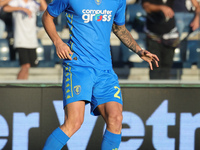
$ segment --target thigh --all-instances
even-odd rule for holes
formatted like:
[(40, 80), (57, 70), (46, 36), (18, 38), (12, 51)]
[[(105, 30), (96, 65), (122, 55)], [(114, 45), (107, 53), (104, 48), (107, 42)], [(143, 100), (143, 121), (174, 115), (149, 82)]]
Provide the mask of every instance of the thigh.
[(108, 117), (112, 115), (113, 116), (117, 116), (122, 115), (123, 108), (122, 104), (119, 104), (121, 103), (110, 101), (112, 102), (109, 102), (102, 104), (97, 107), (100, 113), (104, 119), (107, 124), (108, 122)]
[(180, 35), (182, 35), (183, 31), (184, 32), (185, 25), (184, 21), (185, 23), (184, 17), (184, 13), (182, 13), (176, 12), (175, 15), (175, 19), (177, 28)]
[(38, 64), (37, 56), (36, 49), (28, 49), (27, 52), (28, 50), (29, 57), (29, 61), (31, 65), (31, 67), (36, 67)]
[(118, 78), (114, 71), (112, 69), (110, 70), (106, 70), (98, 71), (98, 79), (97, 79), (93, 89), (93, 93), (91, 105), (91, 114), (94, 115), (98, 115), (100, 114), (97, 108), (97, 106), (110, 102), (115, 102), (119, 104), (121, 106), (123, 103), (122, 98), (121, 89), (119, 85)]
[(18, 53), (19, 57), (19, 61), (20, 65), (26, 64), (29, 63), (29, 55), (27, 49), (21, 48), (16, 48), (16, 50)]
[(85, 106), (85, 102), (83, 101), (79, 101), (71, 103), (67, 105), (66, 104), (65, 111), (65, 121), (68, 120), (73, 121), (71, 122), (75, 122), (79, 120), (80, 118), (81, 122), (82, 122), (84, 118)]
[(85, 104), (85, 102), (83, 101), (79, 101), (71, 103), (70, 103), (66, 105), (65, 110), (65, 119), (64, 124), (59, 127), (70, 137), (80, 128), (84, 120)]
[(161, 61), (162, 60), (160, 63), (161, 67), (167, 68), (171, 68), (173, 64), (173, 62), (174, 52), (175, 48), (163, 46), (162, 51)]

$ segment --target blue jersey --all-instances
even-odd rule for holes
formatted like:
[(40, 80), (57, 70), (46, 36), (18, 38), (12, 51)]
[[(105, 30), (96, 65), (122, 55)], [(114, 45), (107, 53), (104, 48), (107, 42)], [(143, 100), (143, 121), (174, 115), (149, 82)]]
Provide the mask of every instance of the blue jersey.
[(118, 25), (125, 25), (125, 16), (126, 0), (53, 0), (48, 6), (47, 10), (51, 16), (56, 17), (62, 12), (66, 12), (66, 17), (70, 32), (70, 38), (67, 44), (68, 44), (71, 49), (74, 53), (72, 57), (76, 59), (70, 60), (64, 60), (64, 63), (70, 63), (75, 65), (88, 66), (94, 67), (98, 69), (102, 69), (104, 70), (112, 68), (111, 54), (110, 49), (110, 36), (113, 22)]

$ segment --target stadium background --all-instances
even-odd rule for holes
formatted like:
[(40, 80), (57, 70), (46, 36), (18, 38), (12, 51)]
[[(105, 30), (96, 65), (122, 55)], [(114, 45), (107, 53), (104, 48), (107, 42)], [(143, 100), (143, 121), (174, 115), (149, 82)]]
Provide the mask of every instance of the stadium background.
[[(119, 77), (124, 101), (124, 115), (122, 135), (122, 142), (119, 150), (199, 150), (200, 148), (200, 103), (199, 99), (200, 77), (200, 48), (199, 41), (200, 37), (199, 30), (191, 34), (188, 40), (187, 61), (183, 63), (180, 60), (180, 50), (176, 48), (173, 67), (170, 80), (166, 81), (149, 81), (148, 71), (149, 69), (147, 64), (143, 62), (136, 62), (125, 64), (122, 60), (121, 50), (123, 48), (120, 42), (112, 32), (111, 37), (111, 50), (113, 58), (114, 69)], [(0, 40), (0, 149), (5, 150), (41, 150), (47, 137), (63, 120), (62, 97), (61, 83), (62, 79), (62, 71), (61, 62), (55, 54), (55, 48), (43, 28), (41, 21), (42, 12), (38, 14), (38, 37), (40, 46), (37, 50), (38, 58), (40, 62), (38, 68), (31, 68), (28, 82), (16, 81), (16, 77), (19, 70), (19, 66), (18, 57), (13, 50), (13, 42), (12, 27), (8, 16), (7, 25), (8, 31), (4, 33), (4, 38)], [(101, 117), (94, 117), (89, 114), (89, 106), (86, 107), (85, 121), (80, 131), (69, 141), (67, 146), (62, 150), (99, 150), (103, 131), (105, 125)], [(144, 44), (144, 33), (140, 32), (144, 22), (144, 17), (140, 12), (136, 13), (136, 20), (131, 20), (133, 13), (132, 6), (129, 5), (127, 18), (129, 23), (134, 25), (137, 29), (133, 29), (132, 26), (127, 26), (130, 30), (133, 36), (142, 47)], [(65, 41), (70, 37), (64, 19), (64, 13), (55, 20), (57, 30), (62, 39)]]

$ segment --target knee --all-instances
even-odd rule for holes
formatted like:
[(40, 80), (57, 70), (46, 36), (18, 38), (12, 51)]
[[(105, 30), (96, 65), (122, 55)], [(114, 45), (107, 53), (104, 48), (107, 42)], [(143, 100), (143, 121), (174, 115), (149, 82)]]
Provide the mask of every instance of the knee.
[(83, 119), (81, 118), (77, 118), (75, 119), (74, 117), (73, 119), (69, 119), (65, 121), (63, 125), (67, 130), (72, 132), (73, 133), (74, 133), (81, 128), (81, 126), (83, 123)]
[(109, 115), (108, 116), (107, 125), (113, 127), (111, 128), (121, 129), (122, 123), (123, 118), (122, 113), (113, 113)]
[(76, 131), (80, 129), (83, 123), (83, 121), (82, 120), (78, 120), (76, 121), (72, 124), (72, 128)]

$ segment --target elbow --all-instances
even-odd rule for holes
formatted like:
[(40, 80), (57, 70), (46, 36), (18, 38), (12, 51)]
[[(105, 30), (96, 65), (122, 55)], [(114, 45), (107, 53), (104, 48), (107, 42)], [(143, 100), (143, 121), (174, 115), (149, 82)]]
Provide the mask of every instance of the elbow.
[(6, 12), (10, 12), (7, 6), (5, 6), (1, 9)]
[(118, 29), (116, 24), (113, 24), (112, 29), (112, 31), (115, 35), (117, 33)]
[(13, 8), (15, 8), (8, 5), (4, 5), (2, 9), (4, 11), (9, 13), (15, 11)]

